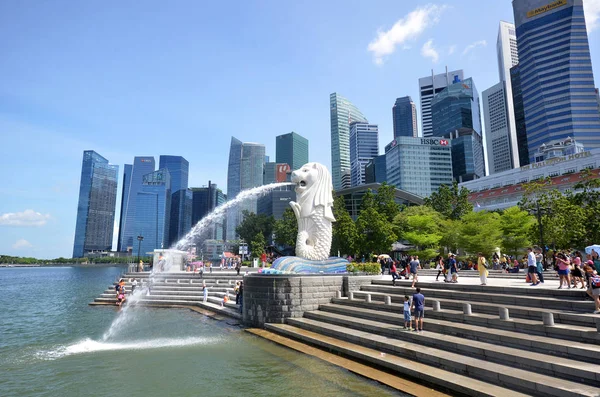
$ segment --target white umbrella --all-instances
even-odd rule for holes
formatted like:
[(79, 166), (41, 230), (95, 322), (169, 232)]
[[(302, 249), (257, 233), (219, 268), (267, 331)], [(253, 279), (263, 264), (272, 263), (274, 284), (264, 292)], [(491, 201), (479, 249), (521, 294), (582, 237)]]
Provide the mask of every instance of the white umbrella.
[(391, 257), (387, 254), (381, 254), (377, 257), (380, 258), (384, 258), (386, 259)]
[(591, 255), (593, 249), (596, 253), (600, 254), (600, 245), (592, 245), (585, 248), (585, 250), (586, 254)]

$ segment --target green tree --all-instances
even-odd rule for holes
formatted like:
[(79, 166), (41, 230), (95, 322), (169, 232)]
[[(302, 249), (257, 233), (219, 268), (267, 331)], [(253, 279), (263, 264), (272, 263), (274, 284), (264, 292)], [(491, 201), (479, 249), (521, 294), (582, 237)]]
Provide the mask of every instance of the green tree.
[(378, 189), (376, 194), (374, 198), (377, 209), (380, 214), (384, 214), (389, 222), (393, 222), (394, 218), (400, 213), (400, 206), (395, 200), (395, 186), (389, 185), (384, 181)]
[(293, 211), (291, 208), (287, 208), (283, 214), (282, 219), (275, 221), (274, 227), (275, 241), (277, 244), (290, 247), (295, 248), (298, 229), (297, 224), (298, 226), (297, 220)]
[(412, 255), (418, 255), (424, 259), (429, 259), (434, 257), (439, 251), (441, 241), (443, 237), (442, 229), (444, 220), (441, 214), (430, 207), (424, 206), (414, 206), (405, 209), (395, 217), (394, 222), (400, 237), (416, 247), (409, 253)]
[(441, 246), (445, 247), (448, 252), (457, 252), (459, 247), (459, 231), (461, 220), (455, 220), (447, 218), (448, 219), (443, 219), (441, 223), (442, 227), (442, 238), (440, 242)]
[(266, 240), (264, 236), (261, 232), (258, 232), (254, 237), (254, 238), (250, 243), (250, 248), (252, 257), (257, 258), (261, 256), (265, 251), (264, 250), (266, 244)]
[(574, 186), (576, 192), (571, 197), (571, 201), (576, 205), (580, 206), (584, 209), (586, 221), (585, 223), (586, 229), (584, 240), (584, 244), (580, 245), (582, 247), (600, 242), (600, 178), (589, 169), (586, 169), (581, 172), (582, 181)]
[(333, 225), (331, 256), (337, 256), (338, 252), (342, 255), (355, 254), (356, 250), (357, 232), (355, 223), (346, 209), (344, 197), (341, 196), (334, 199), (333, 213), (336, 221)]
[(393, 225), (388, 220), (385, 214), (379, 213), (376, 197), (369, 189), (363, 197), (361, 204), (361, 211), (357, 219), (356, 224), (357, 239), (355, 247), (359, 253), (364, 254), (378, 253), (379, 254), (390, 251), (391, 246), (396, 240), (396, 236)]
[(479, 211), (481, 212), (472, 212), (464, 215), (459, 225), (459, 231), (458, 242), (460, 247), (470, 254), (474, 254), (481, 252), (486, 256), (491, 254), (494, 250), (500, 246), (502, 241), (501, 236), (502, 232), (500, 226), (500, 215), (495, 212)]
[(267, 216), (263, 214), (257, 214), (245, 210), (242, 212), (244, 220), (237, 226), (236, 231), (240, 238), (248, 242), (252, 241), (255, 237), (257, 233), (261, 233), (265, 241), (269, 240), (273, 232), (274, 220), (273, 216)]
[(518, 207), (514, 206), (505, 210), (500, 216), (500, 228), (502, 232), (502, 249), (509, 254), (515, 256), (515, 257), (531, 244), (530, 241), (531, 231), (536, 222), (535, 218), (526, 211), (522, 210)]
[(455, 180), (451, 186), (441, 185), (437, 192), (433, 192), (429, 197), (425, 198), (424, 202), (427, 206), (431, 207), (446, 217), (455, 220), (460, 219), (465, 215), (473, 211), (473, 205), (469, 202), (468, 197), (470, 191), (464, 187), (459, 188), (458, 184)]

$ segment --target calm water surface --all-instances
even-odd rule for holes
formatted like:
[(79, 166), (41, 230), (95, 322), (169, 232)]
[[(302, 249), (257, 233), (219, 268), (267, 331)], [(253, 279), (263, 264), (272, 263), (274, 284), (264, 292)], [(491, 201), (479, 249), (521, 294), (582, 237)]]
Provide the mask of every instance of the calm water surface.
[(117, 307), (93, 307), (87, 305), (119, 276), (123, 269), (116, 267), (100, 268), (0, 268), (0, 396), (230, 396), (390, 396), (399, 394), (391, 389), (356, 376), (344, 370), (245, 333), (239, 327), (216, 321), (185, 309), (132, 308), (127, 312), (124, 323), (107, 339), (102, 338), (119, 315)]

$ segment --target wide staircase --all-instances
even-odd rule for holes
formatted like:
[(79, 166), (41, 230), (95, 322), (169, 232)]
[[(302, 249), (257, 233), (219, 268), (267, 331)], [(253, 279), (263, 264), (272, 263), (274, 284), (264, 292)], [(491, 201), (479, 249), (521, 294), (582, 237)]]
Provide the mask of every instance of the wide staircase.
[(487, 396), (600, 396), (600, 316), (592, 314), (595, 304), (586, 298), (583, 290), (565, 290), (452, 284), (439, 282), (419, 283), (426, 298), (424, 332), (413, 332), (403, 329), (403, 304), (405, 295), (411, 296), (415, 292), (406, 281), (401, 281), (394, 287), (390, 281), (376, 280), (345, 298), (338, 298), (314, 311), (306, 312), (303, 318), (289, 318), (286, 324), (266, 324), (268, 330), (382, 369), (417, 380), (454, 395)]
[[(202, 307), (237, 319), (241, 318), (239, 306), (235, 304), (235, 298), (234, 288), (237, 281), (242, 281), (243, 275), (236, 275), (235, 271), (216, 271), (212, 274), (207, 272), (202, 276), (188, 272), (166, 273), (152, 275), (148, 272), (124, 273), (119, 278), (125, 279), (126, 304), (169, 307), (180, 306)], [(114, 305), (116, 301), (115, 285), (119, 282), (117, 278), (91, 305)], [(136, 299), (131, 299), (127, 302), (130, 297), (133, 279), (137, 279), (136, 294)], [(208, 295), (207, 302), (203, 302), (203, 284), (208, 287)], [(222, 304), (225, 296), (229, 298), (228, 302)]]

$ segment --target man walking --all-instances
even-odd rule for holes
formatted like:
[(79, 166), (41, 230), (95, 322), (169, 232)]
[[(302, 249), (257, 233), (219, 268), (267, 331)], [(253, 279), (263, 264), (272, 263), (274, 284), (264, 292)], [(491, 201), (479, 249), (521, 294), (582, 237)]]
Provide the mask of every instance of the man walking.
[[(415, 331), (419, 332), (423, 330), (424, 308), (425, 298), (423, 294), (421, 294), (421, 289), (417, 288), (415, 293), (412, 298), (412, 303), (411, 305), (414, 310), (415, 327)], [(412, 328), (412, 323), (411, 326)]]
[(528, 253), (527, 258), (528, 270), (528, 274), (530, 278), (532, 283), (531, 286), (537, 286), (539, 283), (537, 279), (537, 271), (536, 258), (532, 248), (530, 247), (527, 249)]
[(410, 268), (410, 272), (413, 278), (413, 282), (412, 283), (411, 288), (415, 288), (415, 284), (418, 280), (418, 270), (420, 267), (420, 263), (417, 256), (413, 257), (411, 257), (411, 260), (409, 264)]
[(396, 284), (396, 280), (400, 278), (398, 274), (396, 266), (394, 262), (392, 262), (391, 268), (390, 272), (392, 276), (393, 286), (397, 285)]

